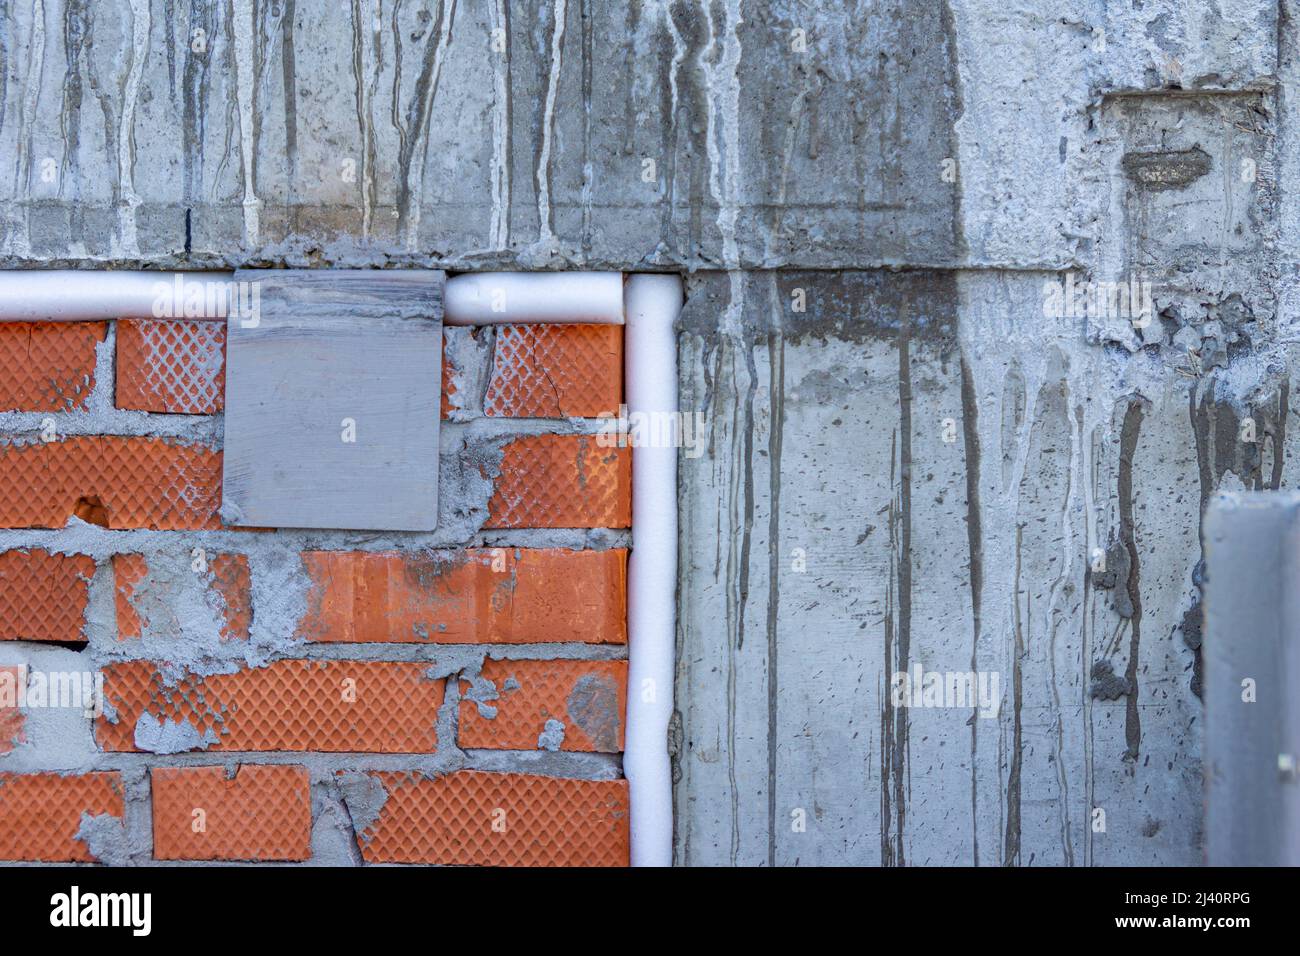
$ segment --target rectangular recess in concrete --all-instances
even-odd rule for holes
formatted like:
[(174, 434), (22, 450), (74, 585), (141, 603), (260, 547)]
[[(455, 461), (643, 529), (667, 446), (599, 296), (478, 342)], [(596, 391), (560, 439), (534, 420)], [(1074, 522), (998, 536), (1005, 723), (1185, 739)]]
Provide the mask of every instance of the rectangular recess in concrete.
[(255, 283), (253, 317), (232, 313), (228, 326), (222, 519), (237, 526), (391, 530), (432, 530), (436, 524), (444, 273), (435, 270), (389, 271), (361, 270), (239, 270), (235, 282)]

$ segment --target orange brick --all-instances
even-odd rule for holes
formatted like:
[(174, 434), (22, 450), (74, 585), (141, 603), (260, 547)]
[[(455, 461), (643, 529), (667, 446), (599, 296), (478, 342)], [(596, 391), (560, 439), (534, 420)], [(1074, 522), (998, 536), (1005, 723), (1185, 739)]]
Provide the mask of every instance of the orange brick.
[(299, 766), (242, 766), (230, 779), (223, 767), (157, 768), (151, 771), (153, 818), (154, 858), (161, 860), (221, 860), (300, 861), (310, 857), (311, 803), (308, 770)]
[(370, 863), (419, 863), (445, 865), (522, 866), (628, 866), (630, 849), (627, 781), (588, 781), (529, 775), (463, 771), (431, 779), (399, 772), (372, 773), (389, 795), (376, 821), (358, 836), (363, 858)]
[(94, 862), (85, 844), (76, 838), (84, 813), (122, 817), (124, 812), (120, 775), (115, 772), (96, 772), (80, 775), (61, 776), (55, 773), (16, 774), (0, 772), (0, 859), (51, 862)]
[(612, 325), (517, 325), (497, 327), (492, 371), (484, 402), (485, 415), (496, 417), (594, 417), (603, 412), (616, 413), (622, 397), (623, 327)]
[(135, 606), (137, 592), (147, 576), (148, 570), (147, 562), (143, 555), (135, 554), (119, 554), (113, 556), (111, 562), (115, 584), (115, 603), (118, 640), (137, 639), (143, 635), (143, 621)]
[(501, 469), (489, 506), (488, 528), (580, 528), (589, 527), (628, 528), (631, 523), (631, 449), (599, 446), (594, 435), (563, 436), (543, 435), (519, 438), (505, 446)]
[(299, 627), (299, 634), (312, 641), (375, 642), (496, 643), (578, 642), (626, 643), (626, 550), (588, 551), (502, 548), (462, 551), (441, 560), (430, 555), (351, 552), (306, 552), (301, 557), (313, 584), (308, 599), (308, 612)]
[(429, 663), (288, 660), (229, 674), (187, 675), (170, 687), (154, 665), (146, 661), (122, 662), (105, 666), (105, 699), (118, 716), (115, 724), (105, 716), (97, 719), (96, 734), (101, 748), (111, 751), (136, 751), (135, 734), (140, 717), (148, 715), (147, 724), (189, 725), (197, 738), (207, 740), (207, 750), (432, 753), (436, 746), (436, 712), (443, 699), (444, 681), (425, 678)]
[(0, 640), (21, 640), (55, 642), (84, 642), (86, 638), (83, 627), (88, 599), (88, 584), (95, 571), (94, 559), (85, 555), (64, 556), (36, 549), (28, 551), (17, 550), (0, 553)]
[(0, 667), (0, 755), (9, 752), (25, 741), (24, 729), (25, 717), (17, 705), (20, 683), (25, 680), (25, 670), (17, 666)]
[(227, 639), (248, 640), (252, 621), (251, 592), (251, 579), (247, 556), (231, 554), (214, 555), (209, 564), (213, 587), (220, 596), (224, 606), (225, 623), (222, 636)]
[(547, 723), (554, 720), (563, 725), (562, 751), (618, 752), (623, 749), (627, 670), (626, 661), (577, 661), (567, 660), (507, 661), (487, 660), (480, 676), (495, 687), (497, 699), (479, 701), (464, 699), (470, 696), (483, 697), (474, 687), (462, 693), (459, 718), (459, 742), (462, 748), (533, 750), (541, 748), (541, 735), (555, 729)]
[(179, 586), (175, 575), (196, 575), (212, 593), (207, 599), (223, 615), (222, 638), (247, 640), (251, 624), (251, 585), (247, 556), (234, 554), (216, 554), (208, 560), (205, 571), (193, 571), (187, 557), (182, 570), (170, 569), (170, 573), (152, 573), (144, 556), (137, 554), (113, 555), (112, 564), (115, 581), (115, 598), (118, 640), (139, 639), (149, 626), (179, 634), (179, 627), (173, 609)]
[(0, 447), (0, 527), (63, 527), (74, 514), (88, 521), (114, 529), (139, 528), (188, 530), (220, 528), (221, 453), (199, 445), (184, 445), (153, 438), (108, 436), (77, 436), (54, 442)]
[(0, 411), (59, 411), (84, 409), (95, 382), (96, 346), (105, 339), (107, 325), (102, 322), (80, 323), (51, 322), (47, 323), (0, 323)]
[(162, 320), (124, 320), (117, 322), (116, 385), (116, 404), (119, 408), (157, 412), (203, 414), (221, 411), (224, 404), (225, 324), (221, 322)]
[(461, 407), (457, 395), (457, 390), (454, 377), (455, 369), (448, 353), (447, 342), (447, 334), (444, 329), (444, 340), (441, 371), (440, 418), (444, 420), (448, 419), (452, 411)]

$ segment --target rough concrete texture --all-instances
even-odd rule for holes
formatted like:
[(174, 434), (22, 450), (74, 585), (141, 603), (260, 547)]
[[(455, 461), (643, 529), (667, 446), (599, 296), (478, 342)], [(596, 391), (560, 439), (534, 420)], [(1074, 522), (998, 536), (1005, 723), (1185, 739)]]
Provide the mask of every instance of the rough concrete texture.
[[(705, 456), (683, 461), (675, 857), (683, 864), (1193, 864), (1202, 861), (1199, 512), (1216, 489), (1286, 487), (1295, 438), (1286, 431), (1293, 381), (1294, 203), (1289, 193), (1298, 166), (1287, 123), (1295, 51), (1273, 5), (1144, 4), (1141, 11), (1085, 4), (1064, 17), (1053, 6), (949, 2), (957, 269), (885, 273), (852, 269), (698, 272), (690, 284), (681, 348), (682, 407), (708, 409), (712, 431)], [(974, 706), (898, 707), (891, 696), (894, 675), (915, 669), (998, 676), (1001, 694), (996, 718)], [(1149, 282), (1150, 321), (1077, 310), (1046, 316), (1049, 287), (1073, 282)], [(920, 151), (899, 158), (909, 168), (927, 162)]]
[[(1216, 490), (1290, 485), (1300, 229), (1295, 0), (1158, 0), (1102, 2), (676, 0), (357, 4), (148, 2), (112, 5), (8, 2), (0, 16), (0, 150), (12, 173), (0, 179), (3, 265), (347, 265), (684, 270), (692, 275), (680, 343), (682, 408), (707, 414), (707, 453), (682, 460), (676, 814), (679, 863), (1186, 864), (1201, 860), (1200, 508)], [(422, 542), (523, 540), (479, 532), (488, 481), (467, 465), (491, 456), (498, 426), (478, 420), (444, 426), (441, 530)], [(893, 707), (891, 679), (919, 664), (926, 671), (980, 671), (999, 677), (996, 717), (968, 707)], [(1150, 289), (1152, 321), (1093, 314), (1044, 315), (1049, 290), (1070, 280)], [(69, 427), (209, 431), (216, 425), (114, 412), (60, 417)], [(354, 809), (321, 757), (312, 776), (331, 821)], [(593, 775), (617, 773), (607, 760), (540, 751), (528, 759)], [(384, 539), (320, 532), (293, 543), (383, 547)], [(0, 416), (4, 430), (38, 430), (40, 416)], [(287, 562), (273, 545), (246, 542), (254, 560)], [(501, 757), (468, 754), (471, 766), (499, 768)], [(20, 539), (57, 549), (60, 532)], [(319, 845), (331, 844), (318, 806)]]

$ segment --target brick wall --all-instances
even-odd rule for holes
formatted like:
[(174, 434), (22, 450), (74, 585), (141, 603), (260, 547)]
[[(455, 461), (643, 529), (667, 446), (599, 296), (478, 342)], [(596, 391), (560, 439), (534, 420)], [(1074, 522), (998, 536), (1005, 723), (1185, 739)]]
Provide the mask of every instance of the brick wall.
[(625, 577), (630, 518), (630, 452), (598, 441), (596, 415), (617, 410), (622, 397), (622, 329), (589, 326), (445, 330), (439, 530), (426, 534), (224, 529), (219, 519), (225, 336), (220, 324), (124, 320), (110, 323), (0, 325), (0, 859), (145, 864), (162, 860), (525, 865), (627, 864), (629, 799), (621, 771), (626, 693)]

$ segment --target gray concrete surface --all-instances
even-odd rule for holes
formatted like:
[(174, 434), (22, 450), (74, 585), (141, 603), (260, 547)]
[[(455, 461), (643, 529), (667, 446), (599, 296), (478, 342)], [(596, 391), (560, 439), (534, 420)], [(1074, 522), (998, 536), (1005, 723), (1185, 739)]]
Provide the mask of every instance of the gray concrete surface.
[(1214, 866), (1300, 866), (1300, 791), (1295, 760), (1300, 756), (1300, 711), (1290, 690), (1300, 667), (1300, 644), (1296, 640), (1300, 599), (1293, 584), (1300, 572), (1300, 529), (1296, 524), (1300, 498), (1295, 494), (1224, 493), (1213, 498), (1206, 513), (1205, 692), (1208, 721), (1205, 736), (1207, 861)]
[[(708, 451), (682, 463), (678, 715), (674, 725), (679, 863), (1193, 864), (1201, 860), (1200, 509), (1218, 489), (1277, 489), (1292, 483), (1298, 239), (1295, 0), (1072, 0), (1068, 2), (751, 0), (389, 2), (8, 2), (0, 6), (0, 265), (383, 266), (670, 269), (691, 275), (680, 349), (683, 408), (707, 413)], [(919, 664), (924, 672), (997, 675), (999, 708), (893, 706), (890, 681)], [(1072, 280), (1147, 290), (1152, 315), (1043, 314), (1049, 291)]]

